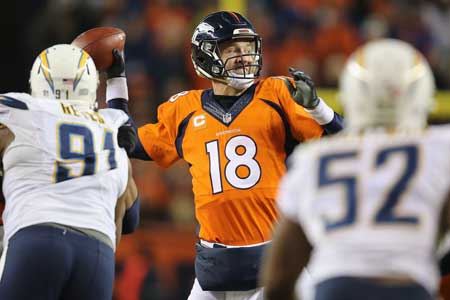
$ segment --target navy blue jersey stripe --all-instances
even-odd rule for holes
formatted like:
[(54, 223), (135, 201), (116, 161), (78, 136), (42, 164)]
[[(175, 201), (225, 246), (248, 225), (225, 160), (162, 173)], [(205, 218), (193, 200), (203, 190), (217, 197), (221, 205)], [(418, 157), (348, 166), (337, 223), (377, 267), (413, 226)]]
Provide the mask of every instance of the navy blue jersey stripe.
[(0, 95), (0, 103), (6, 106), (23, 110), (28, 110), (28, 108), (27, 104), (21, 101), (11, 97), (3, 95)]
[(196, 111), (193, 111), (185, 118), (183, 120), (179, 125), (178, 128), (178, 133), (175, 142), (176, 149), (178, 154), (180, 158), (184, 158), (183, 157), (182, 143), (184, 138), (187, 125), (190, 119), (195, 112)]
[(285, 151), (288, 157), (290, 155), (295, 147), (300, 142), (296, 140), (292, 134), (290, 125), (286, 116), (283, 110), (280, 106), (275, 103), (267, 99), (259, 98), (271, 107), (279, 114), (281, 119), (282, 119), (285, 129), (285, 146), (284, 144)]

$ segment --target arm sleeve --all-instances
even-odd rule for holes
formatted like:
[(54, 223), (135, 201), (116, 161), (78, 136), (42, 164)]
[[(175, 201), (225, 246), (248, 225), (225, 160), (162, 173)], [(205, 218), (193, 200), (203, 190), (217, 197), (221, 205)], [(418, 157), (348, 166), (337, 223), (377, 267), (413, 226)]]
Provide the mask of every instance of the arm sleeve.
[(128, 102), (125, 98), (114, 98), (108, 100), (107, 103), (108, 108), (120, 109), (126, 113), (130, 118), (126, 123), (134, 128), (137, 132), (138, 137), (136, 147), (130, 155), (130, 157), (145, 160), (153, 160), (163, 167), (167, 167), (180, 158), (179, 157), (175, 146), (176, 130), (176, 110), (175, 105), (171, 102), (166, 102), (160, 105), (158, 109), (158, 122), (154, 124), (147, 124), (139, 128), (137, 128), (129, 113)]
[(135, 231), (137, 228), (139, 224), (140, 216), (140, 201), (139, 197), (137, 197), (132, 206), (125, 211), (125, 215), (124, 215), (122, 223), (122, 234), (129, 234)]
[[(129, 117), (128, 122), (127, 120), (126, 125), (130, 125), (136, 133), (138, 129), (133, 119), (131, 117), (129, 111), (128, 102), (126, 99), (122, 98), (115, 98), (107, 101), (107, 107), (109, 108), (118, 109), (124, 111)], [(130, 152), (130, 157), (139, 159), (144, 160), (152, 160), (152, 159), (146, 152), (138, 136), (137, 142), (135, 148), (131, 154)]]
[(344, 118), (340, 115), (338, 113), (334, 112), (334, 116), (332, 120), (329, 123), (322, 125), (323, 130), (324, 128), (324, 134), (322, 135), (329, 135), (334, 134), (340, 131), (344, 128)]
[(20, 94), (12, 93), (0, 95), (0, 123), (3, 123), (3, 125), (9, 127), (13, 124), (21, 121), (14, 119), (11, 115), (16, 111), (22, 111), (22, 110), (26, 111), (29, 109), (27, 103), (20, 98)]
[(342, 130), (344, 126), (344, 122), (343, 117), (333, 111), (331, 107), (330, 107), (320, 98), (319, 104), (316, 108), (309, 110), (310, 109), (305, 109), (322, 127), (324, 130), (324, 135), (328, 135), (336, 133)]
[(21, 130), (26, 131), (34, 128), (34, 118), (30, 115), (32, 115), (33, 111), (41, 109), (40, 105), (37, 101), (33, 101), (32, 97), (28, 94), (24, 93), (8, 93), (0, 95), (0, 123), (7, 127), (15, 134), (17, 134), (17, 130)]
[(138, 129), (138, 139), (141, 143), (143, 148), (147, 154), (149, 156), (162, 167), (168, 167), (180, 158), (176, 148), (176, 139), (178, 127), (176, 104), (168, 101), (159, 106), (158, 111), (158, 122), (154, 124), (146, 124)]

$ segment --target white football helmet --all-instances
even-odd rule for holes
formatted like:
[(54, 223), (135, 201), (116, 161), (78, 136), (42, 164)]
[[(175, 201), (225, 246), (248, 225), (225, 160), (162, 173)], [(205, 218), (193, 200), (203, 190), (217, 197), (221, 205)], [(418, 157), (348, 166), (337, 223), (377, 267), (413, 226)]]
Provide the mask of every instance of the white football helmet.
[(357, 130), (376, 126), (410, 129), (423, 128), (427, 122), (427, 116), (432, 107), (434, 100), (435, 83), (431, 69), (425, 58), (414, 48), (408, 43), (393, 39), (380, 39), (369, 42), (358, 49), (350, 56), (341, 75), (339, 85), (339, 97), (344, 106), (347, 128)]
[(30, 80), (31, 93), (32, 97), (62, 100), (67, 102), (75, 106), (80, 109), (95, 109), (97, 106), (96, 97), (96, 93), (99, 81), (98, 73), (92, 58), (83, 50), (75, 46), (67, 44), (59, 44), (45, 49), (35, 60), (31, 70)]

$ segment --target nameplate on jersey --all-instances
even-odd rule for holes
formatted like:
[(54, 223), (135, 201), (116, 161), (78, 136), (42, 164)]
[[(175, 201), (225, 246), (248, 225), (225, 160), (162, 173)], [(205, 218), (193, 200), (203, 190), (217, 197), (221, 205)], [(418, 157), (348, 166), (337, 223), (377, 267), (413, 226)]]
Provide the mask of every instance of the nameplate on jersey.
[(97, 112), (93, 111), (78, 111), (73, 105), (61, 103), (60, 102), (62, 111), (65, 114), (77, 117), (81, 117), (98, 123), (101, 124), (105, 124), (105, 122), (103, 118)]

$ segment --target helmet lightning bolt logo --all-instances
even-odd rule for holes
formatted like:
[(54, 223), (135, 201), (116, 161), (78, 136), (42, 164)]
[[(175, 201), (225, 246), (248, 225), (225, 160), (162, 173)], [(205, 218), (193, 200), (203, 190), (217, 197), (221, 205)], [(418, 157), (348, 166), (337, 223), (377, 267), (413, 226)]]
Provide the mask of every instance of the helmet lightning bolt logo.
[(73, 86), (73, 90), (75, 90), (83, 75), (86, 68), (87, 68), (86, 63), (89, 56), (86, 52), (82, 50), (78, 65), (78, 68), (76, 76), (74, 80)]
[(54, 93), (54, 83), (50, 73), (50, 67), (49, 62), (47, 56), (48, 50), (44, 51), (40, 54), (41, 63), (41, 65), (40, 67), (46, 80), (50, 87), (53, 93)]

